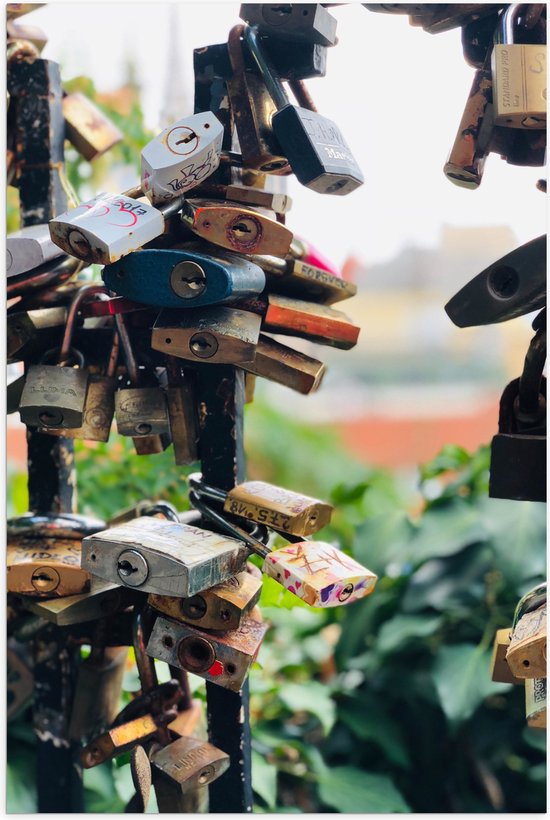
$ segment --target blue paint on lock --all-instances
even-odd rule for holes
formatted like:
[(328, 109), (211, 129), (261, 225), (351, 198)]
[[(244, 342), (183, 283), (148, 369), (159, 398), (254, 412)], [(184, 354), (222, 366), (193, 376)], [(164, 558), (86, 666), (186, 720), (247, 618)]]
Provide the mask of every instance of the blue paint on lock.
[(104, 267), (102, 274), (106, 287), (117, 294), (151, 306), (181, 308), (192, 308), (209, 305), (223, 304), (255, 296), (262, 292), (266, 283), (264, 271), (256, 264), (239, 255), (224, 252), (224, 256), (179, 249), (143, 249), (134, 252), (114, 263)]

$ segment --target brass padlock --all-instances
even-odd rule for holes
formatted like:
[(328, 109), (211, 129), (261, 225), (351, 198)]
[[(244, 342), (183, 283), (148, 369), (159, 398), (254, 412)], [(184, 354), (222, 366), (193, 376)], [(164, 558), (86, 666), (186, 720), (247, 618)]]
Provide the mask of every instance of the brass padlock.
[[(58, 357), (58, 366), (45, 364), (31, 365), (28, 370), (19, 408), (22, 422), (31, 427), (77, 428), (82, 426), (90, 376), (84, 366), (84, 359), (81, 352), (70, 346), (83, 291), (89, 294), (99, 291), (103, 292), (103, 288), (96, 285), (87, 285), (77, 291), (71, 301), (68, 313), (66, 326)], [(56, 350), (49, 350), (44, 355), (41, 361), (45, 361), (54, 354)], [(78, 362), (78, 368), (66, 364), (72, 358)]]
[(158, 732), (158, 725), (152, 715), (147, 714), (113, 727), (88, 743), (81, 752), (80, 759), (82, 766), (86, 769), (94, 767), (106, 761), (123, 754), (141, 742), (151, 739)]
[(506, 658), (506, 654), (509, 647), (512, 629), (511, 627), (497, 630), (494, 641), (491, 663), (491, 680), (495, 682), (519, 684), (524, 681), (515, 677), (510, 669)]
[(181, 737), (165, 747), (154, 752), (151, 756), (151, 763), (156, 794), (160, 812), (163, 812), (163, 801), (158, 799), (160, 794), (164, 793), (164, 789), (159, 790), (156, 785), (160, 781), (167, 781), (166, 786), (172, 784), (182, 793), (198, 788), (206, 786), (218, 778), (228, 769), (230, 760), (229, 755), (207, 742), (191, 737)]
[[(67, 311), (65, 307), (51, 307), (24, 311), (7, 314), (7, 364), (24, 360), (30, 348), (37, 348), (40, 344), (44, 350), (44, 340), (48, 339), (66, 325), (67, 317)], [(47, 348), (52, 346), (48, 343)]]
[(119, 143), (123, 138), (123, 134), (114, 124), (94, 103), (81, 93), (76, 92), (64, 95), (62, 102), (63, 115), (65, 120), (65, 129), (67, 138), (86, 161), (92, 161)]
[(177, 465), (194, 463), (198, 458), (198, 451), (199, 429), (194, 389), (189, 379), (184, 379), (181, 384), (169, 387), (166, 391), (168, 414), (172, 439), (175, 462)]
[(232, 364), (240, 364), (254, 361), (260, 330), (261, 318), (253, 313), (226, 307), (211, 307), (202, 309), (174, 310), (162, 310), (159, 314), (153, 328), (151, 340), (151, 348), (179, 358), (211, 364), (227, 363)]
[(147, 597), (149, 606), (178, 621), (195, 625), (201, 628), (224, 631), (238, 629), (242, 622), (256, 605), (260, 597), (262, 586), (262, 580), (245, 571), (190, 598), (180, 598), (151, 594)]
[(515, 42), (514, 28), (525, 7), (521, 4), (510, 4), (501, 14), (500, 22), (495, 33), (492, 61), (493, 87), (493, 100), (496, 125), (515, 128), (546, 129), (547, 90), (546, 44), (522, 44)]
[(280, 343), (265, 334), (260, 334), (256, 349), (256, 354), (253, 362), (240, 362), (239, 367), (255, 375), (266, 378), (301, 393), (306, 394), (314, 392), (319, 388), (326, 371), (326, 366), (320, 361)]
[(146, 649), (147, 654), (154, 658), (165, 661), (170, 665), (184, 669), (222, 687), (235, 691), (240, 690), (248, 674), (250, 667), (257, 657), (263, 638), (268, 628), (267, 624), (258, 622), (250, 618), (244, 620), (238, 630), (214, 633), (208, 633), (186, 624), (182, 624), (160, 616), (156, 619)]
[(185, 597), (190, 597), (233, 576), (245, 568), (249, 550), (241, 541), (194, 526), (148, 517), (142, 517), (84, 539), (82, 543), (82, 566), (92, 573), (105, 580), (153, 593)]
[(506, 660), (512, 673), (518, 678), (532, 678), (545, 677), (546, 673), (547, 614), (546, 599), (546, 584), (544, 583), (529, 592), (521, 598), (515, 611), (510, 644), (506, 654)]
[(200, 495), (215, 501), (223, 502), (223, 510), (232, 515), (251, 520), (275, 530), (300, 536), (307, 536), (317, 532), (329, 523), (334, 508), (329, 504), (317, 499), (261, 481), (245, 481), (226, 491), (205, 484), (200, 473), (194, 473), (187, 476), (191, 488)]
[(133, 593), (131, 589), (114, 584), (105, 582), (92, 576), (89, 592), (65, 597), (47, 600), (35, 599), (27, 597), (24, 600), (24, 608), (59, 626), (66, 626), (88, 622), (122, 611), (137, 600), (140, 593)]
[(64, 252), (51, 241), (48, 224), (40, 224), (25, 227), (6, 236), (6, 272), (9, 278), (29, 271), (61, 256)]
[(81, 550), (77, 540), (57, 537), (48, 539), (20, 538), (14, 543), (7, 542), (7, 590), (24, 595), (43, 597), (61, 597), (85, 592), (89, 590), (91, 577), (90, 573), (80, 567)]
[(357, 286), (353, 283), (339, 277), (325, 269), (317, 267), (299, 258), (280, 259), (267, 255), (251, 255), (251, 260), (260, 266), (266, 274), (268, 279), (268, 291), (297, 298), (329, 305), (342, 300), (353, 297), (357, 292)]
[(528, 727), (546, 729), (547, 678), (529, 678), (525, 680), (526, 715)]

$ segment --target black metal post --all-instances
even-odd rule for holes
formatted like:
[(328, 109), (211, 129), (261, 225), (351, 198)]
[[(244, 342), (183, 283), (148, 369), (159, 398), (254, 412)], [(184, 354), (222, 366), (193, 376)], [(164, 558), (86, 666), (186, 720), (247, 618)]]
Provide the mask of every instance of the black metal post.
[[(52, 61), (37, 59), (12, 62), (8, 68), (8, 86), (15, 109), (16, 183), (19, 189), (22, 227), (45, 223), (67, 208), (67, 195), (63, 185), (64, 161), (64, 122), (62, 108), (62, 91), (59, 65)], [(33, 723), (37, 741), (37, 769), (38, 813), (80, 813), (84, 809), (82, 771), (78, 759), (79, 745), (68, 741), (68, 727), (73, 703), (80, 653), (79, 647), (71, 647), (67, 630), (48, 625), (35, 641)], [(73, 443), (70, 439), (50, 437), (33, 430), (27, 430), (29, 510), (51, 515), (76, 511), (76, 480)]]
[[(231, 366), (211, 365), (197, 368), (197, 399), (200, 410), (200, 435), (199, 448), (202, 472), (206, 483), (228, 490), (245, 479), (245, 464), (243, 438), (244, 372)], [(249, 713), (249, 688), (247, 680), (241, 691), (236, 693), (206, 682), (209, 741), (230, 755), (230, 766), (227, 772), (209, 787), (211, 813), (231, 813), (252, 812), (251, 755)]]

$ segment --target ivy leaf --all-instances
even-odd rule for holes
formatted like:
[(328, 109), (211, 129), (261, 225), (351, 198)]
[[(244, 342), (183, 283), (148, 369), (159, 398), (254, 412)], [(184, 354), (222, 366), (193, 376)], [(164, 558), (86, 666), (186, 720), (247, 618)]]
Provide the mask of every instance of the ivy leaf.
[(317, 717), (323, 726), (325, 734), (329, 733), (336, 720), (336, 708), (329, 689), (317, 681), (309, 681), (302, 685), (294, 683), (286, 683), (281, 688), (278, 694), (279, 698), (285, 706), (293, 712), (298, 712), (302, 711), (309, 712)]
[(123, 812), (125, 807), (124, 802), (119, 795), (115, 784), (113, 768), (111, 761), (89, 769), (83, 771), (84, 787), (85, 809), (87, 813), (115, 813)]
[(319, 794), (322, 802), (335, 809), (340, 813), (399, 813), (410, 812), (409, 808), (389, 777), (382, 775), (369, 773), (354, 767), (339, 766), (327, 770), (319, 779)]
[(417, 564), (432, 558), (454, 555), (471, 544), (485, 542), (488, 538), (488, 532), (480, 518), (478, 510), (472, 505), (461, 499), (454, 499), (452, 503), (446, 503), (430, 507), (421, 518), (420, 524), (407, 550), (410, 560)]
[(441, 706), (447, 717), (451, 726), (456, 729), (459, 723), (468, 719), (487, 696), (510, 690), (511, 684), (492, 683), (489, 672), (491, 657), (491, 650), (484, 651), (478, 646), (466, 643), (442, 647), (437, 656), (432, 673), (433, 680), (439, 697)]
[(379, 630), (376, 646), (377, 651), (384, 654), (389, 654), (401, 649), (414, 638), (424, 638), (433, 635), (443, 622), (442, 616), (412, 615), (402, 615), (398, 614), (383, 624)]
[(360, 700), (355, 699), (341, 705), (339, 709), (339, 716), (358, 739), (375, 742), (393, 763), (404, 768), (410, 768), (410, 758), (398, 723), (388, 717), (380, 708), (380, 704), (374, 699), (367, 696), (366, 703), (364, 697)]
[(252, 778), (253, 790), (258, 796), (262, 798), (270, 809), (275, 807), (277, 800), (277, 771), (276, 767), (268, 762), (265, 757), (252, 748)]
[(415, 529), (404, 510), (397, 510), (391, 513), (386, 513), (367, 519), (357, 530), (352, 549), (353, 557), (379, 575), (384, 574), (386, 566), (395, 558), (403, 559), (407, 547), (414, 535)]

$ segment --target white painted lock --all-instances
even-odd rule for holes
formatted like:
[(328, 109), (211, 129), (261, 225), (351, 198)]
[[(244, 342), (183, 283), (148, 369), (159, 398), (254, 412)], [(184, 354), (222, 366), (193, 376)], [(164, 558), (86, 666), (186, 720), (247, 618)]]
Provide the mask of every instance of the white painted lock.
[(202, 112), (179, 120), (164, 130), (141, 151), (142, 164), (141, 179), (143, 191), (152, 203), (157, 204), (170, 201), (197, 186), (219, 167), (224, 127), (212, 112)]
[(28, 271), (62, 255), (61, 249), (51, 241), (47, 223), (25, 227), (8, 235), (6, 242), (6, 272), (8, 277), (15, 276)]
[[(166, 216), (173, 212), (174, 208), (160, 210), (145, 202), (121, 194), (101, 193), (94, 198), (57, 216), (49, 222), (50, 233), (52, 241), (69, 254), (90, 263), (109, 264), (138, 249), (164, 232)], [(181, 201), (176, 201), (170, 205), (181, 207)]]

